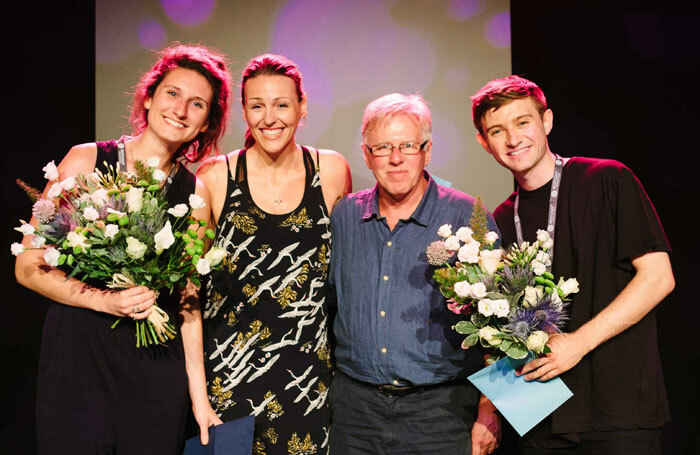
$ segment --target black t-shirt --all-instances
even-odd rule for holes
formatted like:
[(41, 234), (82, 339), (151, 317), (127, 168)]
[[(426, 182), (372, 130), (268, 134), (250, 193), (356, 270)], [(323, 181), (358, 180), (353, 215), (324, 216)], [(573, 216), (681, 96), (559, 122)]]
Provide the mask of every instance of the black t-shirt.
[[(653, 251), (670, 251), (670, 247), (655, 211), (641, 184), (628, 168), (617, 161), (575, 157), (565, 163), (559, 194), (555, 233), (553, 272), (555, 279), (576, 277), (581, 288), (569, 308), (570, 320), (566, 331), (573, 332), (591, 319), (609, 304), (631, 280), (635, 272), (631, 260)], [(594, 349), (573, 368), (560, 376), (575, 395), (551, 415), (551, 433), (558, 434), (661, 427), (669, 415), (657, 344), (655, 312), (651, 312), (638, 323)], [(533, 191), (520, 191), (519, 214), (522, 223), (524, 240), (534, 242), (537, 229), (546, 229), (551, 182)], [(516, 241), (513, 213), (515, 197), (515, 192), (493, 212), (506, 246)]]

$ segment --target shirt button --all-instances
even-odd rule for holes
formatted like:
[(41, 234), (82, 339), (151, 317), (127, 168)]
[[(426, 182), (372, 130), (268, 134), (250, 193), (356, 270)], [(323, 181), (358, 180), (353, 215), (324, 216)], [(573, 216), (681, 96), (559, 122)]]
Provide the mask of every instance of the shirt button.
[(384, 281), (388, 281), (389, 278), (388, 275), (384, 275), (383, 278)]
[(380, 316), (385, 317), (386, 313), (383, 309), (381, 312), (380, 310)]
[(393, 245), (392, 241), (387, 241), (386, 245), (389, 247), (391, 247)]
[(388, 353), (387, 352), (387, 348), (386, 347), (382, 347), (384, 348), (381, 348), (381, 352), (384, 354)]
[(395, 379), (394, 381), (393, 379), (393, 384), (396, 385), (400, 384), (399, 383), (399, 381)]

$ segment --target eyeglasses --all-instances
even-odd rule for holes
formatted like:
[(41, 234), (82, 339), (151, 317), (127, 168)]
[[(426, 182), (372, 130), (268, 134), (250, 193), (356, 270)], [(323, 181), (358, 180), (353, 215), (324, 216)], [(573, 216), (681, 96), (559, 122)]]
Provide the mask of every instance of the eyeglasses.
[(373, 146), (366, 145), (374, 157), (382, 157), (391, 155), (394, 149), (398, 148), (403, 155), (414, 155), (420, 153), (429, 141), (428, 139), (421, 144), (417, 142), (405, 142), (395, 146), (391, 144), (380, 144)]

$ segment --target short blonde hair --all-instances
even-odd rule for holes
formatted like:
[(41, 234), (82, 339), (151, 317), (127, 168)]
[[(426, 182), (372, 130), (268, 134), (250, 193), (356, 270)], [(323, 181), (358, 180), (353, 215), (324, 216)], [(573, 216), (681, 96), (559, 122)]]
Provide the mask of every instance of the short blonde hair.
[(362, 122), (361, 133), (363, 141), (366, 143), (368, 134), (379, 124), (392, 118), (393, 116), (401, 114), (407, 115), (417, 121), (421, 129), (421, 141), (432, 140), (432, 125), (431, 114), (426, 102), (420, 94), (409, 95), (405, 95), (397, 93), (393, 93), (381, 97), (369, 103), (365, 110)]

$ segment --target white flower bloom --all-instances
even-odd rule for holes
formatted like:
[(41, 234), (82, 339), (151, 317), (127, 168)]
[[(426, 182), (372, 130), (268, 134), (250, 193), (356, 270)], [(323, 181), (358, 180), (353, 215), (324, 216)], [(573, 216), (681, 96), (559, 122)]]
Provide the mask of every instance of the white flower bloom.
[(11, 244), (11, 253), (15, 256), (17, 256), (21, 254), (25, 251), (25, 248), (21, 243), (15, 242)]
[(86, 240), (88, 239), (84, 235), (76, 233), (75, 231), (72, 231), (67, 234), (66, 238), (70, 247), (74, 247), (79, 246), (83, 248), (87, 248)]
[(484, 250), (480, 251), (479, 256), (479, 265), (482, 271), (487, 274), (492, 274), (496, 272), (501, 261), (503, 250), (499, 249), (493, 250)]
[(189, 204), (192, 209), (197, 209), (202, 208), (206, 205), (204, 201), (201, 197), (194, 194), (189, 195)]
[(57, 168), (53, 160), (51, 162), (47, 163), (47, 165), (41, 169), (45, 172), (44, 177), (50, 181), (56, 180), (59, 178), (59, 174), (57, 170)]
[(126, 249), (126, 253), (133, 259), (139, 259), (144, 256), (145, 252), (146, 252), (147, 246), (139, 241), (139, 240), (129, 235), (126, 240), (128, 245)]
[(156, 252), (159, 253), (168, 248), (175, 242), (175, 238), (172, 233), (170, 221), (167, 221), (165, 225), (159, 232), (154, 235), (154, 240), (155, 244)]
[(75, 178), (73, 177), (69, 177), (65, 179), (60, 183), (62, 189), (68, 191), (72, 190), (75, 186)]
[(539, 229), (536, 233), (537, 237), (537, 241), (538, 241), (542, 244), (552, 239), (551, 238), (549, 234), (546, 230)]
[(117, 215), (117, 216), (121, 218), (121, 217), (126, 215), (126, 213), (110, 208), (107, 208), (107, 213), (113, 213)]
[(213, 247), (203, 256), (208, 259), (210, 263), (211, 267), (216, 267), (227, 255), (226, 249), (219, 247)]
[(209, 273), (211, 269), (209, 260), (205, 257), (206, 258), (200, 258), (197, 263), (196, 266), (197, 272), (202, 275), (205, 275)]
[(95, 206), (100, 207), (104, 205), (107, 199), (107, 195), (108, 191), (107, 190), (103, 188), (99, 188), (92, 193), (90, 194), (90, 198), (93, 203)]
[(119, 230), (119, 226), (115, 224), (107, 224), (105, 228), (105, 237), (108, 238), (114, 238), (114, 237)]
[(550, 266), (551, 264), (550, 256), (547, 252), (540, 250), (537, 254), (535, 259), (539, 262), (547, 266)]
[(89, 206), (84, 209), (83, 216), (89, 221), (95, 221), (100, 218), (99, 217), (99, 212), (93, 207)]
[(534, 307), (537, 303), (539, 299), (543, 296), (543, 290), (541, 286), (534, 287), (530, 286), (526, 286), (523, 301), (523, 306), (528, 307)]
[(460, 249), (460, 243), (459, 239), (455, 236), (449, 236), (445, 241), (445, 248), (451, 251), (456, 251)]
[(497, 241), (499, 237), (497, 233), (493, 231), (490, 231), (485, 234), (484, 239), (485, 243), (488, 245), (492, 245)]
[(546, 271), (546, 265), (536, 260), (531, 261), (531, 266), (535, 275), (540, 276)]
[(23, 222), (23, 224), (19, 227), (13, 228), (17, 231), (23, 234), (24, 235), (31, 235), (35, 233), (35, 227), (30, 224)]
[(57, 197), (61, 196), (62, 192), (62, 188), (60, 183), (57, 182), (52, 185), (47, 193), (47, 197), (51, 199), (57, 198)]
[(543, 351), (546, 344), (548, 340), (548, 335), (543, 331), (535, 331), (527, 338), (526, 345), (528, 349), (536, 353), (540, 353)]
[(159, 169), (154, 169), (153, 174), (153, 179), (157, 182), (162, 182), (167, 177), (164, 171)]
[(45, 238), (39, 235), (35, 235), (31, 240), (31, 244), (33, 248), (40, 248), (45, 245), (46, 240)]
[(493, 314), (494, 310), (493, 302), (491, 299), (485, 298), (486, 299), (481, 299), (478, 303), (478, 312), (485, 316), (490, 316)]
[(473, 242), (466, 243), (459, 249), (458, 254), (458, 259), (460, 262), (477, 263), (479, 260), (479, 243), (475, 241), (471, 241)]
[(500, 345), (502, 341), (500, 338), (497, 338), (494, 336), (500, 332), (495, 328), (490, 326), (486, 326), (479, 330), (479, 334), (480, 338), (487, 342), (489, 345), (494, 346)]
[(463, 298), (467, 297), (470, 293), (471, 285), (467, 282), (469, 281), (461, 281), (456, 283), (455, 282), (454, 289), (455, 293), (460, 297)]
[(61, 254), (57, 249), (53, 247), (48, 247), (45, 251), (43, 256), (45, 261), (49, 266), (54, 267), (58, 266), (58, 260)]
[(554, 291), (551, 295), (551, 301), (553, 305), (557, 307), (561, 310), (563, 303), (558, 293), (559, 292)]
[(129, 212), (136, 212), (140, 211), (143, 205), (143, 196), (144, 188), (139, 188), (132, 186), (126, 194), (126, 200), (127, 208)]
[(550, 239), (545, 242), (541, 244), (543, 249), (548, 250), (550, 250), (553, 246), (553, 239)]
[(160, 158), (156, 157), (149, 157), (146, 161), (147, 166), (151, 168), (157, 168), (160, 162)]
[(168, 210), (167, 212), (172, 215), (178, 218), (183, 216), (187, 214), (189, 210), (189, 207), (185, 204), (178, 204), (173, 207), (169, 209)]
[(449, 238), (452, 234), (452, 225), (450, 224), (443, 224), (438, 230), (438, 232), (437, 232), (439, 236), (445, 239)]
[(472, 285), (471, 284), (470, 292), (470, 296), (475, 299), (481, 299), (485, 297), (487, 293), (487, 289), (483, 282), (478, 282)]
[(562, 290), (565, 297), (573, 293), (579, 293), (579, 284), (576, 278), (570, 278), (565, 281), (561, 277), (557, 286)]
[(508, 317), (510, 313), (510, 306), (507, 299), (497, 299), (492, 302), (494, 309), (494, 313), (497, 317), (502, 318)]
[(460, 227), (457, 231), (455, 235), (457, 236), (459, 240), (465, 243), (469, 242), (473, 240), (473, 236), (472, 238), (473, 233), (472, 229), (471, 229), (467, 227)]

